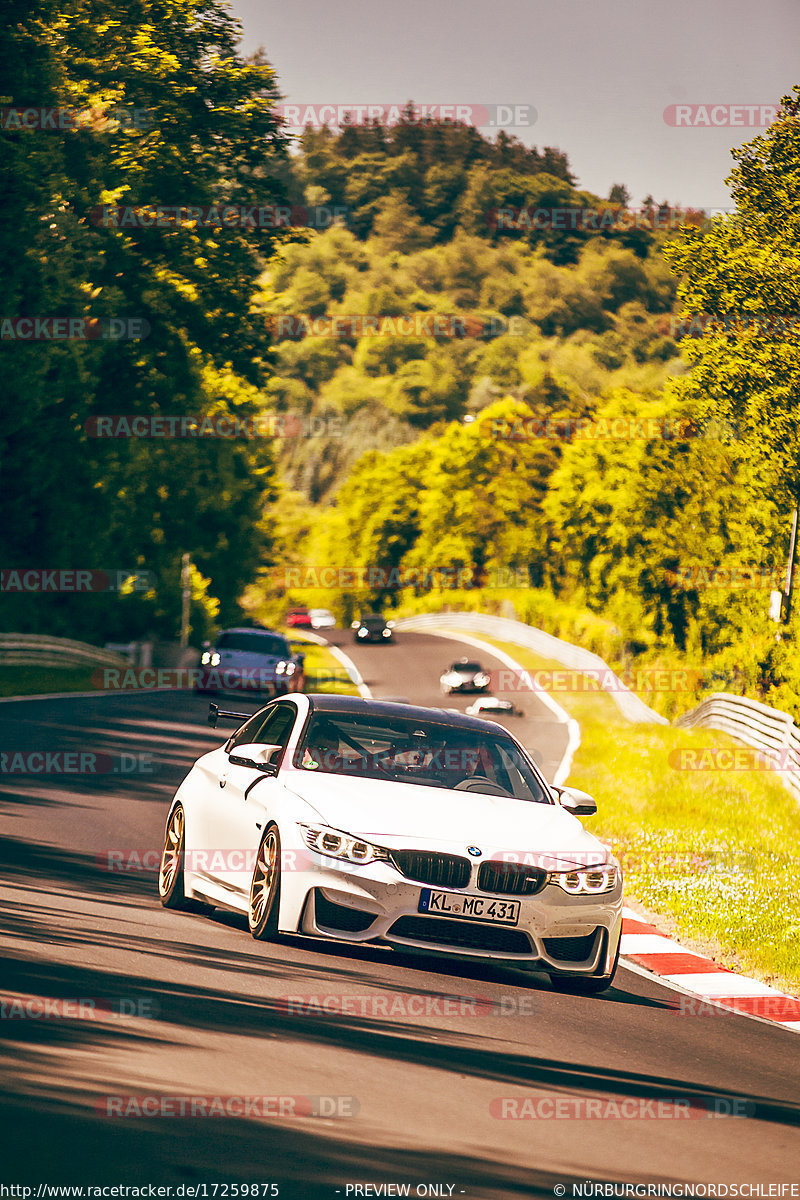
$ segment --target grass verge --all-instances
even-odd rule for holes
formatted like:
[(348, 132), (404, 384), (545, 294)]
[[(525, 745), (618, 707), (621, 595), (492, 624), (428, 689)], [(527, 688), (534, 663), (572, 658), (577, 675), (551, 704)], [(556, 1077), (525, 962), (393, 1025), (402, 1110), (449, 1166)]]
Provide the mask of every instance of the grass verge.
[(73, 667), (18, 666), (0, 666), (0, 697), (20, 696), (97, 690), (92, 677), (97, 668), (91, 666)]
[[(721, 733), (627, 722), (608, 694), (588, 691), (555, 693), (555, 697), (580, 724), (582, 738), (569, 781), (597, 798), (599, 814), (582, 820), (590, 830), (609, 844), (625, 869), (626, 896), (641, 905), (684, 942), (724, 965), (796, 994), (800, 992), (800, 913), (796, 848), (800, 840), (800, 806), (770, 769), (681, 769), (692, 758), (680, 751), (741, 745)], [(516, 645), (473, 633), (488, 644), (506, 651), (526, 669), (564, 669)]]

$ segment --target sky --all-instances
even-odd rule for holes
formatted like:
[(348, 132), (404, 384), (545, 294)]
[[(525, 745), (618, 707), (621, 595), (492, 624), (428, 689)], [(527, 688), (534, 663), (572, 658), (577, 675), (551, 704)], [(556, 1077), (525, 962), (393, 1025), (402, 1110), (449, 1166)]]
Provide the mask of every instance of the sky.
[[(469, 106), (474, 124), (488, 119), (480, 109), (498, 105), (526, 107), (498, 114), (508, 132), (530, 145), (556, 147), (566, 153), (579, 186), (605, 198), (614, 183), (627, 185), (635, 208), (646, 195), (688, 207), (723, 209), (732, 204), (725, 180), (735, 163), (729, 151), (763, 132), (761, 106), (775, 105), (800, 79), (800, 0), (479, 0), (292, 0), (229, 0), (242, 25), (245, 54), (262, 47), (275, 70), (286, 103), (305, 105), (396, 104), (447, 104)], [(498, 126), (482, 128), (492, 137)]]

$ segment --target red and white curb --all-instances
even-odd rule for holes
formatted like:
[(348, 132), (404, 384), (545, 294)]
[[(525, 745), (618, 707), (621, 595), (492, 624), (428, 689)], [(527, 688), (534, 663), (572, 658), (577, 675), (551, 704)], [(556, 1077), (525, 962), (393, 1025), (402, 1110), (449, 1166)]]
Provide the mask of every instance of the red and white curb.
[[(654, 926), (647, 923), (631, 909), (623, 908), (621, 957), (658, 976), (711, 1005), (718, 1006), (742, 1015), (753, 1016), (777, 1023), (790, 1030), (800, 1033), (800, 1001), (765, 984), (734, 972), (699, 954), (687, 950), (678, 943), (665, 936)], [(697, 1005), (687, 1010), (698, 1014)]]

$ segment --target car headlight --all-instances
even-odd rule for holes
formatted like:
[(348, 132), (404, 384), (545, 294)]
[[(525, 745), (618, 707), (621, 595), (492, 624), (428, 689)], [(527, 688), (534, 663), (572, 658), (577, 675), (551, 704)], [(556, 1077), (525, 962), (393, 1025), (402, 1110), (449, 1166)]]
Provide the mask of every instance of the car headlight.
[(389, 861), (388, 851), (359, 838), (327, 826), (314, 826), (300, 825), (307, 846), (325, 856), (360, 864), (368, 863), (379, 860)]
[(220, 660), (220, 654), (214, 651), (205, 651), (202, 655), (201, 660), (201, 664), (215, 666), (219, 664)]
[(480, 672), (475, 675), (474, 680), (475, 684), (479, 686), (484, 686), (490, 682), (490, 676), (484, 672)]
[(600, 867), (551, 874), (550, 879), (570, 895), (601, 894), (615, 889), (620, 879), (620, 872), (618, 866), (614, 864), (608, 864)]
[(384, 637), (390, 637), (392, 632), (390, 628), (386, 627), (382, 632)]
[(277, 674), (291, 676), (296, 670), (296, 663), (281, 660), (278, 662), (275, 669)]
[(361, 636), (368, 634), (368, 629), (363, 626), (358, 629), (358, 635)]

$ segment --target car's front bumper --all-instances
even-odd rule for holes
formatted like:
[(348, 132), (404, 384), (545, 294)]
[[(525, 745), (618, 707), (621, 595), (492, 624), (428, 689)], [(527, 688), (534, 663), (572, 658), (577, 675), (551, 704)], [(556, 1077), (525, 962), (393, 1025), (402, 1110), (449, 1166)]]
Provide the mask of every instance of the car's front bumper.
[[(321, 865), (313, 871), (296, 928), (303, 933), (356, 942), (380, 941), (399, 947), (459, 957), (499, 960), (555, 972), (590, 975), (610, 973), (621, 932), (622, 910), (622, 885), (620, 880), (614, 890), (597, 896), (571, 895), (552, 882), (535, 896), (502, 895), (479, 890), (474, 881), (463, 889), (444, 888), (407, 879), (388, 863), (378, 862), (361, 867), (323, 865), (319, 855)], [(510, 926), (420, 913), (420, 897), (426, 887), (458, 896), (520, 901), (518, 925)]]

